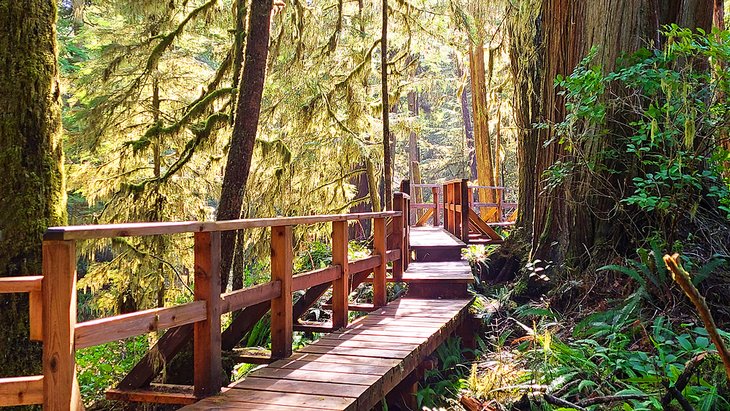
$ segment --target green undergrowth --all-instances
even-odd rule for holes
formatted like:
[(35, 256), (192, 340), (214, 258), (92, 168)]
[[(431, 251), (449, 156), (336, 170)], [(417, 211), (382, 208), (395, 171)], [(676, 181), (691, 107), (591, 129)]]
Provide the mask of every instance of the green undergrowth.
[[(695, 410), (699, 411), (730, 410), (730, 389), (720, 359), (703, 326), (672, 282), (672, 278), (661, 263), (661, 244), (651, 241), (646, 249), (638, 249), (636, 258), (600, 268), (596, 271), (594, 288), (601, 290), (585, 293), (580, 304), (560, 309), (552, 304), (558, 297), (547, 297), (527, 302), (519, 296), (519, 284), (493, 285), (480, 284), (471, 312), (481, 320), (475, 349), (462, 348), (458, 339), (450, 340), (437, 350), (438, 366), (427, 373), (418, 392), (419, 407), (430, 409), (465, 409), (462, 400), (490, 410)], [(695, 284), (701, 284), (721, 263), (713, 261), (704, 265), (686, 261), (693, 268)], [(467, 256), (479, 261), (489, 252), (475, 248), (467, 251)], [(730, 342), (730, 334), (720, 329), (720, 334)], [(675, 388), (679, 395), (669, 394)]]

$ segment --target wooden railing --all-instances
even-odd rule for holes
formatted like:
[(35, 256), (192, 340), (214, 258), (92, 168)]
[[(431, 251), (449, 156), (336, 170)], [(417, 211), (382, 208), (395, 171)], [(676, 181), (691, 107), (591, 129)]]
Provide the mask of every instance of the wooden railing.
[(469, 208), (470, 204), (468, 194), (468, 180), (464, 179), (447, 181), (443, 186), (444, 227), (444, 228), (465, 243), (469, 243)]
[[(351, 274), (373, 271), (373, 307), (386, 305), (386, 265), (393, 261), (393, 280), (399, 280), (409, 261), (408, 220), (410, 207), (408, 194), (396, 193), (394, 197), (394, 211), (387, 212), (237, 220), (216, 222), (137, 223), (88, 226), (55, 227), (47, 230), (43, 243), (43, 276), (0, 278), (0, 293), (30, 293), (30, 337), (43, 342), (43, 375), (0, 379), (0, 406), (43, 404), (44, 410), (76, 410), (82, 408), (75, 368), (75, 350), (187, 324), (194, 324), (194, 395), (201, 398), (220, 392), (222, 384), (221, 343), (221, 314), (271, 301), (271, 358), (284, 358), (291, 355), (293, 333), (292, 292), (327, 283), (332, 283), (332, 328), (347, 326)], [(194, 301), (176, 306), (153, 309), (77, 323), (76, 286), (76, 241), (114, 237), (166, 235), (192, 233), (194, 237)], [(244, 289), (221, 294), (220, 255), (222, 231), (271, 227), (271, 281)], [(332, 228), (332, 265), (293, 276), (293, 226), (331, 222)], [(348, 261), (348, 221), (372, 219), (374, 244), (371, 256), (357, 261)], [(387, 235), (386, 218), (392, 219), (391, 234)]]
[[(517, 209), (517, 203), (514, 201), (508, 201), (508, 193), (514, 194), (514, 190), (508, 187), (496, 186), (489, 186), (469, 185), (467, 196), (469, 200), (470, 207), (479, 213), (482, 208), (491, 208), (496, 209), (495, 220), (488, 223), (507, 223), (509, 212)], [(441, 200), (444, 199), (444, 187), (451, 182), (443, 184), (408, 184), (411, 198), (417, 198), (416, 194), (420, 189), (421, 193), (427, 190), (431, 192), (431, 202), (418, 203), (412, 202), (411, 209), (414, 213), (420, 210), (427, 210), (418, 217), (420, 218), (410, 221), (411, 225), (419, 226), (424, 225), (430, 221), (434, 227), (441, 225), (442, 220), (441, 215), (445, 212)], [(493, 202), (476, 201), (479, 193), (479, 191), (489, 190), (494, 191), (494, 196), (497, 200)], [(451, 180), (454, 181), (463, 181), (461, 180)], [(419, 197), (423, 198), (424, 194)]]

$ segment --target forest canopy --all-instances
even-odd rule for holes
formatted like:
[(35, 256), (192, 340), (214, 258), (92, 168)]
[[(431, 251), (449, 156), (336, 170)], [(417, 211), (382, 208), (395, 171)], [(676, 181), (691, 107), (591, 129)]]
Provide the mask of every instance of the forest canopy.
[[(396, 209), (393, 192), (406, 190), (413, 205), (411, 226), (439, 221), (439, 186), (450, 180), (468, 181), (458, 210), (477, 210), (465, 219), (465, 243), (485, 224), (494, 241), (466, 246), (462, 253), (472, 269), (476, 346), (468, 350), (457, 337), (439, 348), (433, 373), (426, 372), (416, 396), (419, 407), (482, 409), (730, 409), (730, 360), (720, 342), (728, 340), (730, 286), (730, 39), (723, 1), (675, 0), (670, 1), (470, 0), (249, 0), (27, 0), (0, 0), (0, 161), (7, 177), (0, 181), (0, 277), (36, 275), (42, 272), (42, 236), (52, 226), (141, 222), (208, 221), (337, 214)], [(195, 291), (194, 235), (164, 235), (78, 241), (78, 321), (192, 302)], [(159, 341), (186, 330), (174, 329), (76, 352), (81, 396), (100, 410), (119, 405), (104, 399), (104, 391), (135, 372)], [(261, 227), (221, 234), (221, 294), (272, 280), (270, 229)], [(39, 373), (40, 344), (28, 341), (28, 297), (0, 295), (0, 321), (16, 325), (0, 332), (0, 377)], [(337, 265), (332, 225), (294, 226), (291, 264), (295, 274)], [(234, 359), (237, 350), (271, 346), (269, 307), (249, 308), (223, 317), (223, 329), (246, 331), (221, 344)], [(295, 291), (295, 312), (310, 321), (334, 318), (331, 292), (322, 290), (315, 296)], [(175, 360), (149, 366), (159, 372), (146, 381), (189, 384), (190, 351), (180, 342)], [(376, 251), (376, 230), (369, 221), (350, 225), (344, 248), (354, 259)], [(374, 303), (374, 288), (366, 282), (350, 290), (353, 303)], [(226, 379), (243, 378), (253, 367), (225, 357)], [(408, 286), (396, 281), (387, 288), (391, 299), (407, 293)], [(303, 331), (294, 342), (304, 347), (320, 335)]]

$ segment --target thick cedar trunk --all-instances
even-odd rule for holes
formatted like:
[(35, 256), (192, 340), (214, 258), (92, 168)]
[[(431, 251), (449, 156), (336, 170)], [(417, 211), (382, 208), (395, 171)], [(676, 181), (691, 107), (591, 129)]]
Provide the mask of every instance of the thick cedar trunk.
[[(0, 182), (0, 276), (41, 275), (41, 244), (42, 234), (48, 226), (62, 225), (67, 222), (61, 135), (60, 95), (57, 67), (56, 24), (57, 2), (49, 0), (29, 0), (20, 2), (12, 0), (0, 0), (0, 74), (0, 161), (4, 175)], [(28, 295), (7, 294), (0, 296), (0, 362), (0, 377), (39, 374), (41, 345), (28, 340)]]
[[(517, 94), (515, 111), (520, 134), (518, 140), (520, 156), (520, 216), (518, 223), (531, 239), (532, 250), (530, 258), (548, 261), (561, 270), (575, 269), (579, 271), (587, 266), (591, 256), (600, 253), (604, 245), (624, 244), (620, 227), (606, 216), (615, 205), (615, 200), (595, 193), (598, 185), (617, 187), (631, 177), (628, 170), (620, 175), (603, 175), (579, 169), (571, 173), (560, 187), (549, 191), (540, 177), (556, 161), (571, 161), (571, 154), (552, 139), (551, 130), (535, 130), (530, 126), (538, 120), (552, 124), (562, 121), (566, 114), (563, 100), (554, 85), (556, 75), (568, 75), (593, 46), (599, 46), (595, 63), (603, 66), (604, 70), (612, 70), (617, 57), (636, 50), (650, 40), (661, 41), (657, 33), (661, 25), (674, 22), (693, 28), (701, 27), (707, 30), (712, 20), (712, 2), (688, 1), (666, 4), (648, 0), (598, 0), (589, 4), (564, 0), (532, 1), (531, 8), (511, 23), (512, 41), (510, 51)], [(620, 135), (621, 130), (613, 130), (607, 138), (583, 144), (579, 149), (587, 157), (616, 168), (611, 159), (601, 159), (598, 154), (613, 143), (611, 136)], [(534, 196), (534, 206), (529, 205)]]
[[(240, 81), (233, 129), (217, 215), (217, 220), (230, 220), (240, 218), (244, 193), (252, 159), (258, 124), (267, 61), (270, 32), (270, 18), (273, 0), (253, 0), (251, 4), (245, 50), (245, 59)], [(221, 266), (221, 289), (225, 291), (233, 262), (236, 236), (235, 232), (229, 231), (222, 234)]]
[(381, 39), (381, 88), (382, 110), (383, 133), (384, 177), (384, 186), (385, 208), (392, 211), (392, 171), (391, 138), (389, 119), (389, 113), (390, 105), (389, 100), (387, 67), (388, 47), (387, 39), (388, 23), (388, 5), (387, 0), (382, 0), (382, 16)]
[[(477, 172), (479, 185), (488, 186), (495, 186), (494, 166), (492, 145), (490, 139), (487, 94), (484, 61), (484, 48), (482, 40), (470, 46), (470, 66), (474, 131), (474, 142), (476, 154)], [(479, 201), (492, 203), (496, 202), (495, 190), (481, 189), (479, 193)], [(496, 218), (496, 208), (481, 208), (481, 216), (488, 221)]]

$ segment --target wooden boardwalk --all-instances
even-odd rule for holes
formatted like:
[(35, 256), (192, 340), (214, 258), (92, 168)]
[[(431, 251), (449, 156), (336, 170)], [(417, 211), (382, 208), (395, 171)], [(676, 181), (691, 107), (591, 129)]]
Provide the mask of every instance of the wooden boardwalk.
[(301, 349), (289, 358), (277, 361), (253, 372), (242, 381), (233, 384), (222, 394), (183, 408), (185, 410), (290, 410), (296, 408), (300, 410), (369, 410), (408, 375), (462, 323), (471, 299), (439, 300), (409, 299), (396, 300), (383, 308), (373, 312), (339, 331), (327, 335), (316, 342)]
[[(276, 361), (251, 373), (241, 381), (232, 383), (222, 394), (202, 400), (182, 409), (187, 411), (210, 410), (370, 410), (400, 383), (409, 377), (428, 356), (463, 324), (472, 300), (467, 293), (467, 284), (474, 280), (468, 263), (458, 259), (463, 243), (442, 228), (412, 229), (410, 237), (411, 248), (416, 250), (417, 260), (411, 263), (401, 278), (410, 285), (406, 298), (398, 299), (301, 349), (288, 358)], [(439, 256), (438, 261), (418, 262), (419, 249), (422, 256)]]
[[(42, 276), (0, 278), (0, 293), (28, 293), (30, 298), (30, 339), (43, 342), (42, 375), (0, 378), (0, 406), (42, 404), (46, 410), (83, 410), (76, 373), (75, 350), (166, 330), (154, 345), (119, 384), (107, 392), (107, 398), (119, 401), (187, 405), (189, 410), (242, 409), (295, 409), (369, 410), (387, 396), (397, 395), (410, 408), (423, 361), (466, 321), (471, 299), (466, 285), (473, 280), (468, 264), (460, 260), (467, 225), (454, 225), (457, 216), (465, 217), (465, 207), (450, 203), (446, 229), (410, 229), (410, 198), (402, 193), (394, 193), (394, 210), (385, 212), (283, 217), (221, 221), (158, 222), (58, 227), (51, 228), (44, 234)], [(83, 240), (123, 237), (167, 236), (184, 235), (193, 241), (194, 298), (192, 302), (77, 322), (76, 243)], [(270, 236), (271, 280), (243, 289), (222, 293), (220, 267), (222, 232), (266, 227)], [(235, 353), (236, 345), (268, 311), (271, 319), (271, 356), (237, 355), (241, 362), (270, 363), (224, 388), (223, 353)], [(293, 275), (294, 226), (331, 224), (332, 263), (328, 266)], [(191, 342), (193, 347), (192, 386), (154, 383), (167, 364)], [(348, 255), (348, 222), (371, 220), (373, 245), (370, 255), (350, 262)], [(300, 322), (302, 315), (330, 289), (331, 325), (311, 327)], [(302, 329), (328, 333), (314, 343), (293, 352), (293, 331)], [(354, 288), (366, 281), (372, 284), (373, 295), (371, 304), (350, 304), (349, 297)], [(406, 281), (409, 288), (405, 297), (387, 304), (387, 282)], [(230, 312), (240, 312), (223, 331), (221, 316)], [(349, 323), (352, 311), (364, 311), (370, 314)], [(305, 291), (294, 303), (292, 296), (296, 291)]]

